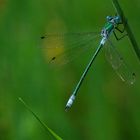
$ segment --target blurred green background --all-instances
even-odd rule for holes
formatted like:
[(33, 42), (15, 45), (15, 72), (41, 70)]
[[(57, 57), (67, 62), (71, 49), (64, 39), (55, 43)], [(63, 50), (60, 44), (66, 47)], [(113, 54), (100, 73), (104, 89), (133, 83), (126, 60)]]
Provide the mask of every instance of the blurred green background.
[[(39, 37), (48, 32), (72, 32), (95, 31), (100, 31), (105, 22), (105, 17), (108, 15), (113, 15), (115, 12), (112, 5), (111, 0), (95, 0), (97, 1), (87, 0), (21, 0), (1, 0), (0, 3), (0, 139), (3, 140), (45, 140), (43, 139), (53, 140), (49, 133), (45, 132), (40, 125), (18, 100), (18, 97), (22, 97), (46, 124), (65, 140), (140, 140), (140, 63), (127, 37), (120, 42), (114, 42), (122, 53), (126, 61), (135, 72), (137, 77), (135, 84), (131, 86), (121, 81), (106, 61), (104, 55), (104, 50), (100, 53), (88, 74), (80, 90), (76, 101), (69, 112), (65, 112), (64, 108), (67, 100), (80, 77), (89, 58), (88, 53), (84, 57), (80, 57), (81, 60), (77, 60), (58, 71), (51, 68), (49, 66), (46, 62), (43, 51), (40, 47), (42, 43)], [(140, 0), (127, 1), (123, 0), (120, 3), (129, 21), (130, 26), (135, 34), (136, 40), (139, 41), (140, 34), (139, 30), (140, 20)]]

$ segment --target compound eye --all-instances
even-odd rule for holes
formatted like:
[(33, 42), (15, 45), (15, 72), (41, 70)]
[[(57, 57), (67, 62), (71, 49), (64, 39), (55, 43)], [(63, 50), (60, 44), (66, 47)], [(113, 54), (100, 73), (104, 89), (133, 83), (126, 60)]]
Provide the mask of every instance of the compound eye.
[(117, 18), (115, 18), (117, 23), (119, 23), (121, 20), (122, 19), (118, 16), (115, 17)]
[(112, 16), (107, 16), (106, 18), (108, 22), (112, 20)]

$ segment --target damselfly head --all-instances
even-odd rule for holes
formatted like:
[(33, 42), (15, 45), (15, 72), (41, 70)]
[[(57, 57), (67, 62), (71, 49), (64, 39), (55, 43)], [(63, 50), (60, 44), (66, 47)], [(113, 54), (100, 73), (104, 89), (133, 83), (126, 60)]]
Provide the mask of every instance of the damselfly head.
[(111, 23), (115, 24), (121, 23), (121, 17), (119, 16), (107, 16), (106, 18), (107, 22), (113, 22)]

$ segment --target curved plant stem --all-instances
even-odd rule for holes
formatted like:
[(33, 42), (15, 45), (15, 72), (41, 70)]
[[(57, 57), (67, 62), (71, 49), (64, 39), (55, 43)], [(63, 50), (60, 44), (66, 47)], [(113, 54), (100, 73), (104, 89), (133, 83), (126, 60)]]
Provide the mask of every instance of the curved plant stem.
[(136, 54), (140, 61), (140, 48), (139, 48), (135, 38), (131, 29), (128, 22), (126, 17), (125, 16), (123, 11), (122, 8), (121, 8), (119, 3), (118, 0), (112, 0), (113, 5), (115, 8), (118, 14), (121, 16), (123, 24), (124, 24), (126, 32), (127, 32), (129, 38), (134, 49)]

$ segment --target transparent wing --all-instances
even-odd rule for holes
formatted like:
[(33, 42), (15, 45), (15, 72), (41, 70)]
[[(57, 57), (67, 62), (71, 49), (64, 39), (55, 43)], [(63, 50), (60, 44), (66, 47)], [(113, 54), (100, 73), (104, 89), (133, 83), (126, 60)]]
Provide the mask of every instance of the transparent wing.
[(112, 41), (108, 41), (108, 43), (105, 47), (106, 57), (109, 62), (112, 66), (113, 68), (121, 79), (126, 82), (130, 84), (133, 84), (135, 81), (135, 73), (130, 70), (130, 69), (124, 60), (122, 56), (118, 52), (116, 48), (111, 42)]
[(41, 37), (43, 42), (42, 47), (41, 47), (45, 56), (45, 57), (49, 63), (57, 65), (62, 65), (67, 63), (71, 61), (77, 57), (81, 54), (86, 52), (88, 50), (94, 46), (95, 40), (98, 40), (100, 36), (100, 34), (99, 33), (91, 32), (85, 32), (83, 33), (77, 33), (53, 34), (49, 34), (42, 37)]

